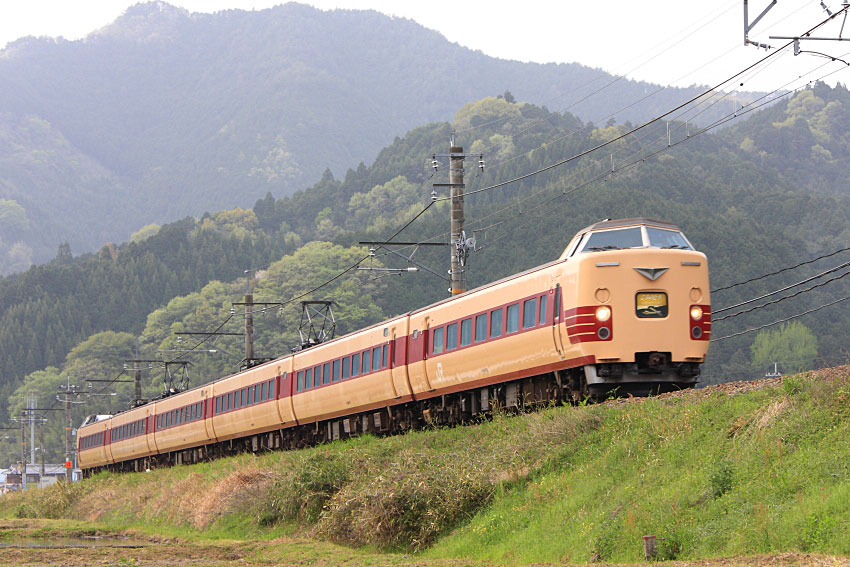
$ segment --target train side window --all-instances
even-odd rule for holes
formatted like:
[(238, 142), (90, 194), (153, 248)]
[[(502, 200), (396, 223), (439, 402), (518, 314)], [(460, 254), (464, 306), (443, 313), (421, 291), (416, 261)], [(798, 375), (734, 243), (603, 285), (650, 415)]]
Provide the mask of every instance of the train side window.
[(269, 383), (269, 391), (268, 389), (269, 394), (268, 399), (275, 399), (276, 395), (275, 386), (275, 379), (270, 379), (268, 383)]
[(306, 369), (305, 372), (305, 389), (310, 389), (312, 386), (312, 369)]
[(487, 336), (487, 314), (486, 313), (476, 316), (475, 321), (475, 341), (480, 342), (486, 340)]
[(371, 350), (365, 350), (362, 354), (362, 373), (365, 374), (370, 371), (371, 361)]
[(215, 409), (216, 414), (222, 413), (221, 412), (221, 396), (217, 396), (216, 399), (216, 411)]
[(446, 351), (451, 350), (457, 347), (458, 335), (458, 323), (453, 323), (448, 325), (446, 329)]
[(261, 401), (260, 396), (261, 392), (261, 388), (259, 384), (255, 384), (252, 389), (253, 391), (253, 395), (254, 403), (258, 403), (258, 400)]
[(542, 295), (540, 298), (540, 306), (539, 321), (539, 325), (544, 325), (547, 321), (547, 315), (548, 317), (547, 308), (547, 295)]
[(507, 318), (506, 333), (512, 333), (517, 331), (519, 327), (519, 304), (514, 304), (507, 307)]
[(350, 377), (351, 361), (350, 357), (346, 357), (342, 359), (342, 374), (341, 378), (344, 380)]
[(323, 365), (323, 377), (322, 384), (329, 384), (331, 379), (331, 364), (328, 362)]
[(381, 351), (380, 347), (376, 347), (372, 349), (372, 363), (371, 370), (376, 370), (380, 368), (381, 355)]
[(245, 407), (247, 404), (247, 388), (242, 388), (241, 392), (240, 407)]
[(490, 317), (490, 337), (495, 338), (501, 336), (503, 331), (503, 311), (501, 308), (491, 312)]
[(298, 371), (297, 374), (297, 391), (299, 392), (303, 391), (304, 387), (304, 372), (302, 371)]
[(444, 330), (441, 326), (440, 328), (434, 329), (433, 336), (433, 353), (436, 354), (442, 353), (444, 349)]
[(340, 378), (340, 362), (338, 359), (333, 361), (332, 366), (332, 382), (337, 382)]
[(523, 329), (528, 329), (537, 325), (537, 297), (524, 301), (523, 306)]
[(260, 400), (265, 402), (268, 398), (268, 394), (267, 383), (263, 382), (261, 385), (261, 395)]
[(254, 387), (250, 385), (247, 389), (247, 403), (250, 407), (250, 405), (254, 405), (256, 403), (253, 396), (254, 392)]
[(358, 353), (352, 356), (352, 377), (357, 377), (360, 373), (360, 357), (362, 356)]
[(389, 346), (385, 344), (382, 348), (383, 350), (383, 362), (382, 366), (383, 368), (387, 368), (389, 364)]
[(472, 319), (470, 318), (462, 321), (461, 324), (461, 337), (460, 346), (466, 346), (472, 343)]
[(226, 408), (229, 412), (233, 407), (233, 394), (231, 391), (227, 396), (227, 404)]

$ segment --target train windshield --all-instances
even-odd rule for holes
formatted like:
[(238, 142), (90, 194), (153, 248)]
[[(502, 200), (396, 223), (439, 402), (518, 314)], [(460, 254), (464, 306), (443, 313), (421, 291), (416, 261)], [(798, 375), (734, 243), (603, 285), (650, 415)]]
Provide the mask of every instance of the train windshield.
[(655, 248), (693, 250), (693, 248), (680, 231), (647, 226), (638, 226), (625, 228), (592, 232), (585, 234), (579, 246), (581, 253), (638, 248)]
[(649, 239), (649, 245), (652, 247), (693, 250), (693, 249), (681, 232), (673, 230), (669, 230), (652, 227), (646, 227), (647, 235)]
[(591, 252), (629, 248), (637, 248), (643, 246), (643, 239), (640, 227), (631, 227), (629, 228), (603, 231), (590, 233), (585, 242), (582, 252)]

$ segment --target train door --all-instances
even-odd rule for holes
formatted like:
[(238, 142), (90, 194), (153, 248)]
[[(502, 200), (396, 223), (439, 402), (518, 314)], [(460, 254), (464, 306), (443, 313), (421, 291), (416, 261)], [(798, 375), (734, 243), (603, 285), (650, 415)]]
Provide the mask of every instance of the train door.
[(403, 396), (412, 396), (413, 392), (408, 371), (407, 361), (408, 337), (407, 329), (403, 327), (400, 331), (404, 335), (400, 340), (398, 337), (398, 327), (394, 326), (390, 328), (389, 359), (389, 366), (391, 370), (392, 378), (396, 386), (396, 391)]
[(432, 380), (433, 376), (430, 375), (429, 370), (429, 353), (431, 337), (430, 326), (430, 317), (425, 317), (423, 328), (423, 352), (422, 356), (423, 364), (423, 373), (428, 391), (433, 391)]
[(566, 336), (566, 330), (563, 324), (563, 302), (561, 286), (559, 282), (559, 276), (555, 276), (551, 285), (554, 290), (553, 313), (553, 324), (552, 331), (556, 349), (561, 359), (565, 359), (565, 340), (568, 345), (568, 339)]
[(201, 396), (204, 401), (204, 406), (205, 410), (204, 415), (204, 423), (206, 438), (215, 442), (216, 438), (213, 422), (213, 417), (215, 414), (215, 407), (214, 386), (211, 385), (201, 391)]

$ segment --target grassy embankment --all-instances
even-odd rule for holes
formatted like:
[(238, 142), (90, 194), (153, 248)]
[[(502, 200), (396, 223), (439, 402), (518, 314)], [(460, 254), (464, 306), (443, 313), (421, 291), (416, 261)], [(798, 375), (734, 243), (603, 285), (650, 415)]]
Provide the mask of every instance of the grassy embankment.
[(717, 387), (645, 400), (615, 401), (596, 406), (552, 408), (526, 416), (500, 416), (476, 426), (418, 432), (386, 439), (365, 437), (302, 451), (240, 457), (134, 475), (103, 474), (82, 483), (0, 498), (0, 516), (84, 520), (111, 529), (135, 529), (146, 533), (193, 538), (263, 539), (286, 536), (322, 540), (375, 550), (415, 551), (428, 558), (459, 558), (514, 563), (538, 562), (631, 561), (642, 560), (641, 535), (657, 535), (661, 558), (691, 559), (795, 551), (849, 555), (850, 543), (850, 366), (756, 385)]

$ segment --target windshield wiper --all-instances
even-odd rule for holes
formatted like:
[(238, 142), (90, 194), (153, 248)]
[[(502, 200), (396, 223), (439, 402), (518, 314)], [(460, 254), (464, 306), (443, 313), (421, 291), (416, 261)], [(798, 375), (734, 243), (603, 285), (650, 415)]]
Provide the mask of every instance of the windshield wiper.
[(662, 247), (662, 249), (689, 249), (689, 247), (685, 245), (673, 244), (674, 245), (666, 246)]
[(588, 250), (595, 251), (616, 250), (621, 250), (622, 248), (618, 246), (612, 245), (607, 245), (603, 247), (589, 247)]

